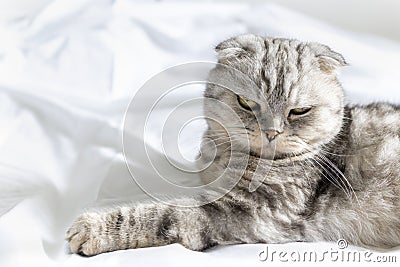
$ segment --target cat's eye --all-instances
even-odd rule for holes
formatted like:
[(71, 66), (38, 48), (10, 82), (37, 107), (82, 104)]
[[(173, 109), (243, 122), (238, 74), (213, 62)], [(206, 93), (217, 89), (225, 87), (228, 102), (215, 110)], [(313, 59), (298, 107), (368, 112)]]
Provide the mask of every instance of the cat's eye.
[(237, 96), (238, 101), (241, 107), (242, 107), (247, 110), (251, 110), (257, 108), (258, 106), (259, 105), (255, 102), (251, 100), (246, 99), (240, 96)]
[(312, 108), (313, 107), (303, 107), (301, 108), (297, 108), (291, 109), (289, 113), (289, 117), (292, 116), (299, 116), (304, 115), (309, 112)]

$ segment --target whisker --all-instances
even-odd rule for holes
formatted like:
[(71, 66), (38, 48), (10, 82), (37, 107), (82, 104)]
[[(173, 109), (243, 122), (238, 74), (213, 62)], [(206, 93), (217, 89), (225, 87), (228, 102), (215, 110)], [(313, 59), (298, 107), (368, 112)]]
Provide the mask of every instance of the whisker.
[[(349, 199), (350, 196), (348, 192), (344, 186), (339, 182), (335, 176), (332, 176), (332, 174), (317, 160), (313, 161), (318, 164), (320, 168), (314, 165), (317, 171), (325, 178), (329, 181), (337, 188), (342, 190), (346, 195)], [(323, 172), (319, 169), (322, 168), (326, 173)], [(313, 162), (310, 163), (313, 164)]]
[(348, 180), (343, 173), (339, 170), (337, 166), (329, 160), (329, 159), (322, 155), (319, 156), (322, 156), (324, 158), (325, 162), (337, 172), (338, 175), (339, 173), (339, 177), (345, 181), (349, 189), (350, 190), (351, 190), (355, 197), (357, 202), (359, 203), (358, 197), (357, 196), (352, 186)]
[(338, 175), (338, 177), (337, 177), (343, 185), (347, 190), (347, 194), (349, 198), (350, 198), (352, 194), (353, 194), (358, 204), (359, 204), (359, 201), (354, 189), (350, 182), (348, 180), (339, 168), (331, 161), (328, 158), (321, 154), (317, 154), (316, 157), (322, 163), (330, 169), (330, 170)]

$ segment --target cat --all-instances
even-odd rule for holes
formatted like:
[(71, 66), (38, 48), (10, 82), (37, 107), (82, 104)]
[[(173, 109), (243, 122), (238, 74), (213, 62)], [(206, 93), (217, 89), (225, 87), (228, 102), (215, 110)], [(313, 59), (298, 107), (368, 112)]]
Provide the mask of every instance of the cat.
[[(205, 116), (217, 117), (225, 128), (212, 121), (208, 121), (208, 128), (204, 136), (216, 144), (216, 155), (212, 163), (201, 175), (206, 183), (215, 179), (217, 173), (225, 171), (227, 175), (237, 175), (236, 165), (227, 163), (233, 153), (248, 160), (233, 188), (222, 197), (202, 206), (182, 207), (171, 206), (161, 203), (139, 203), (132, 206), (125, 206), (106, 211), (88, 212), (81, 215), (66, 233), (71, 252), (89, 256), (111, 251), (179, 243), (191, 250), (201, 251), (217, 245), (247, 243), (280, 243), (298, 241), (335, 241), (343, 239), (352, 244), (365, 247), (388, 248), (400, 245), (400, 106), (383, 103), (376, 103), (364, 106), (345, 106), (344, 93), (337, 76), (338, 68), (348, 65), (343, 56), (322, 44), (291, 39), (262, 37), (249, 34), (234, 37), (219, 44), (216, 48), (219, 64), (242, 72), (259, 88), (251, 93), (243, 82), (241, 96), (214, 83), (207, 85), (204, 96), (227, 104), (244, 123), (243, 133), (235, 135), (235, 146), (229, 144), (229, 129), (239, 128), (224, 109), (216, 108), (206, 102), (204, 106)], [(217, 67), (210, 72), (210, 79), (239, 81), (223, 68)], [(211, 158), (207, 141), (202, 148), (205, 162)], [(183, 197), (175, 201), (189, 203), (194, 200)], [(250, 191), (251, 182), (257, 183), (254, 189)]]

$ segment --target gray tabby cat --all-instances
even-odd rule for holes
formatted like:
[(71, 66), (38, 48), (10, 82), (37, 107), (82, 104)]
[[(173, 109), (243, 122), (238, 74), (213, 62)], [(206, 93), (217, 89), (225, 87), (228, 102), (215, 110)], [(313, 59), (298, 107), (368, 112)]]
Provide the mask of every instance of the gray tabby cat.
[[(248, 166), (235, 187), (220, 199), (198, 207), (175, 207), (160, 203), (143, 203), (128, 207), (120, 207), (110, 211), (86, 213), (80, 216), (66, 234), (72, 252), (84, 255), (92, 255), (117, 250), (179, 243), (187, 248), (200, 251), (219, 244), (258, 243), (280, 243), (294, 241), (336, 241), (342, 238), (355, 245), (384, 248), (400, 245), (400, 107), (388, 104), (373, 104), (366, 106), (344, 106), (343, 91), (336, 77), (336, 69), (347, 64), (342, 56), (324, 45), (285, 39), (263, 38), (252, 35), (243, 35), (225, 41), (217, 46), (218, 62), (227, 65), (244, 73), (258, 86), (262, 97), (256, 100), (244, 95), (238, 95), (215, 85), (208, 85), (204, 96), (227, 103), (244, 122), (247, 136), (238, 134), (234, 139), (240, 143), (250, 142), (250, 153), (241, 151), (241, 146), (228, 146), (228, 133), (210, 121), (205, 136), (217, 142), (217, 155), (213, 163), (203, 175), (205, 181), (209, 181), (216, 170), (224, 170), (231, 154), (247, 153)], [(235, 122), (227, 119), (224, 111), (205, 104), (205, 116), (217, 116), (227, 128), (235, 128)], [(251, 180), (259, 181), (260, 186), (253, 192), (248, 191)], [(210, 75), (225, 76), (216, 69)], [(187, 203), (193, 200), (183, 198), (176, 200)], [(235, 173), (233, 164), (227, 173)], [(271, 114), (257, 122), (256, 117), (263, 118), (264, 114)]]

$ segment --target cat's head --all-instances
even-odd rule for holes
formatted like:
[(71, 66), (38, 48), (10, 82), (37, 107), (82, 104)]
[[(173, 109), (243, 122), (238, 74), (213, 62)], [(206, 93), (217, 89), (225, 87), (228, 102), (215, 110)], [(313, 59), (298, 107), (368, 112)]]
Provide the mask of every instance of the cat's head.
[[(290, 156), (296, 158), (296, 155), (305, 155), (311, 150), (318, 149), (323, 145), (331, 141), (339, 132), (342, 125), (344, 101), (343, 91), (336, 77), (337, 68), (346, 65), (344, 58), (324, 45), (316, 43), (308, 43), (287, 39), (264, 38), (253, 35), (242, 35), (227, 40), (219, 44), (216, 48), (218, 55), (218, 62), (244, 74), (246, 79), (241, 78), (236, 74), (223, 68), (217, 67), (211, 71), (210, 78), (213, 82), (225, 84), (233, 84), (241, 89), (235, 93), (214, 84), (208, 85), (204, 95), (225, 103), (236, 113), (241, 122), (232, 119), (223, 108), (216, 108), (211, 104), (205, 104), (205, 116), (216, 118), (228, 129), (233, 129), (239, 125), (245, 125), (248, 136), (240, 135), (235, 138), (245, 142), (250, 141), (250, 148), (252, 153), (270, 159), (281, 159)], [(219, 131), (220, 127), (213, 122), (209, 122), (209, 129)]]

